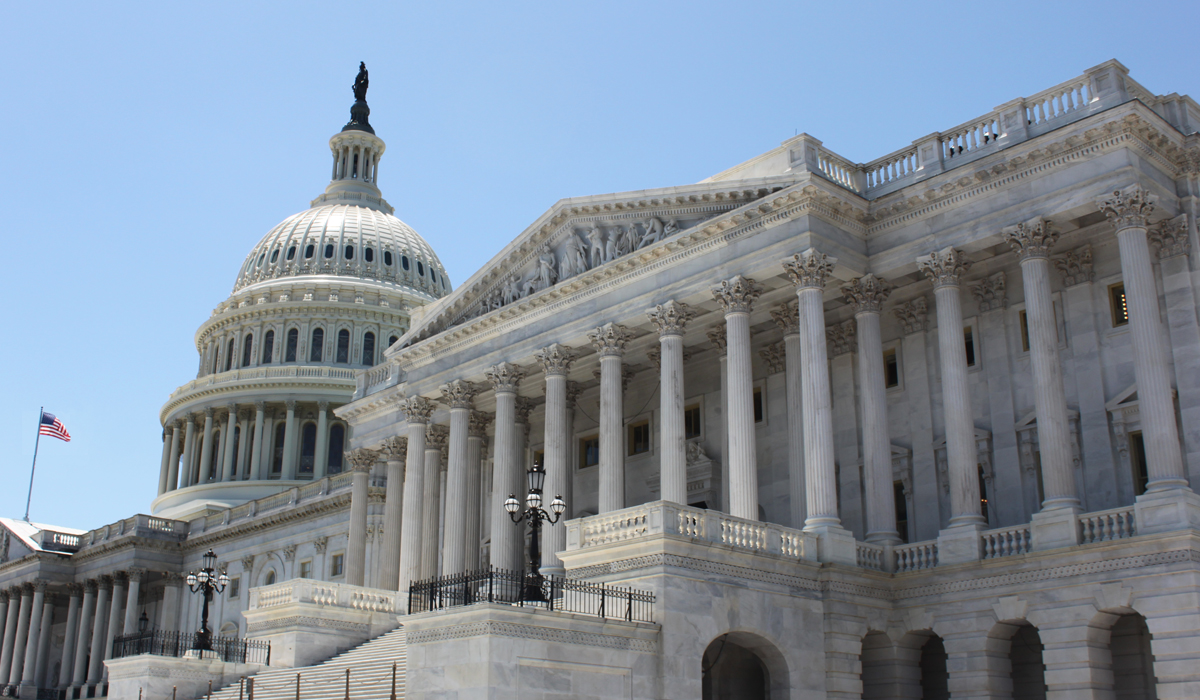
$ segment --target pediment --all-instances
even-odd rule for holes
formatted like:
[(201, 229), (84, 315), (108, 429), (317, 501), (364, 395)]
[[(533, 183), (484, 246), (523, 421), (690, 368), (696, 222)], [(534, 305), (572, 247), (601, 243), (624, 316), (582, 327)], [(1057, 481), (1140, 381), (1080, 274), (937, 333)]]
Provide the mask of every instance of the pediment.
[(1105, 404), (1107, 410), (1110, 411), (1118, 410), (1124, 407), (1129, 407), (1136, 406), (1138, 402), (1136, 382), (1118, 394), (1112, 399)]
[[(1015, 429), (1019, 432), (1025, 429), (1036, 427), (1036, 411), (1030, 411), (1022, 416), (1015, 424)], [(1079, 411), (1067, 408), (1068, 420), (1079, 419)]]

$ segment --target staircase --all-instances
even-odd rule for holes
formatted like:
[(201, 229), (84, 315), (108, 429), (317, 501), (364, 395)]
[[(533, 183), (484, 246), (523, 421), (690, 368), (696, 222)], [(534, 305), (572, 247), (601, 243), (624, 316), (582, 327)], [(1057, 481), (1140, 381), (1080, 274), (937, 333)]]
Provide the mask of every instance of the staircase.
[[(396, 699), (404, 698), (407, 655), (405, 628), (400, 627), (313, 666), (264, 671), (253, 677), (254, 700), (337, 700), (389, 700), (392, 690), (392, 664), (396, 664)], [(240, 691), (239, 682), (212, 693), (211, 700), (238, 700)], [(348, 697), (346, 693), (346, 669), (350, 670)], [(297, 695), (297, 674), (299, 674), (299, 695)], [(242, 700), (249, 700), (248, 694), (242, 694)]]

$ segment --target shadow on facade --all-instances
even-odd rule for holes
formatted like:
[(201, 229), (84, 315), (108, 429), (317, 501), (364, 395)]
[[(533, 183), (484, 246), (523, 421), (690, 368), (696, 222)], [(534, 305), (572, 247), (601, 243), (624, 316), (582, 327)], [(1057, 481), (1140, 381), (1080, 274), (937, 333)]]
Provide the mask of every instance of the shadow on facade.
[(789, 675), (786, 662), (781, 652), (770, 642), (754, 634), (743, 632), (730, 632), (714, 639), (705, 650), (702, 661), (703, 700), (784, 700), (790, 696)]

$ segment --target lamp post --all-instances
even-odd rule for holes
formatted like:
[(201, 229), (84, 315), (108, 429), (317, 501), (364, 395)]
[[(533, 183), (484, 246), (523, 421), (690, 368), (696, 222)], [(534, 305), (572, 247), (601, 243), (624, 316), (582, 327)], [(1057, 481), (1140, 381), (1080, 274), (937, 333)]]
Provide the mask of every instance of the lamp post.
[(203, 557), (203, 567), (198, 571), (189, 572), (186, 578), (187, 584), (193, 593), (202, 593), (203, 597), (201, 621), (201, 625), (196, 634), (194, 649), (204, 651), (211, 651), (211, 631), (208, 626), (208, 611), (213, 592), (222, 593), (229, 581), (228, 575), (223, 570), (218, 575), (215, 569), (217, 556), (210, 548)]
[(539, 602), (545, 601), (543, 590), (544, 577), (540, 573), (540, 536), (542, 521), (552, 524), (558, 522), (567, 505), (559, 495), (549, 504), (550, 512), (542, 509), (542, 491), (546, 475), (541, 465), (535, 465), (527, 472), (528, 480), (528, 493), (525, 500), (526, 507), (523, 512), (515, 494), (511, 494), (503, 506), (515, 524), (528, 520), (532, 531), (529, 550), (529, 571), (525, 579), (521, 600)]

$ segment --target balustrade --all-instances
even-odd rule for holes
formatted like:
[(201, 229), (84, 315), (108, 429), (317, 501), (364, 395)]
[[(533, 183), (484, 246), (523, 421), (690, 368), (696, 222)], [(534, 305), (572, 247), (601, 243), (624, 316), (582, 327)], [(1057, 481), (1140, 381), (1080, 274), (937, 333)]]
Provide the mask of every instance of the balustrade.
[(1081, 514), (1079, 520), (1082, 544), (1089, 544), (1133, 537), (1136, 533), (1135, 515), (1132, 506), (1104, 511)]
[(983, 548), (982, 558), (989, 559), (1027, 553), (1031, 547), (1031, 534), (1029, 525), (1016, 526), (1018, 527), (1001, 528), (982, 532), (981, 536)]
[(917, 147), (908, 147), (860, 166), (865, 175), (865, 184), (868, 189), (879, 187), (914, 175), (918, 168)]
[(885, 558), (886, 550), (884, 546), (871, 543), (862, 542), (858, 542), (856, 548), (856, 562), (859, 567), (872, 570), (881, 571), (885, 571)]
[(1076, 79), (1041, 92), (1025, 100), (1025, 114), (1028, 126), (1040, 126), (1047, 122), (1084, 108), (1093, 100), (1087, 79)]
[(250, 589), (250, 610), (257, 610), (291, 604), (306, 604), (368, 612), (397, 613), (400, 593), (339, 583), (319, 581), (311, 579), (293, 579), (285, 582)]
[(895, 572), (899, 573), (934, 568), (938, 563), (938, 546), (936, 540), (929, 540), (895, 547), (893, 551), (896, 559)]

